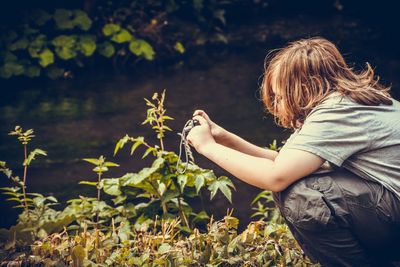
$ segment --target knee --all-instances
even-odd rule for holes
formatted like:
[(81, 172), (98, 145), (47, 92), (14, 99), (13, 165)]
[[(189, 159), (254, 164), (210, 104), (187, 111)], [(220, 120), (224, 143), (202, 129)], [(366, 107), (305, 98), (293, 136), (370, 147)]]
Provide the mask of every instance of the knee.
[(296, 182), (282, 192), (274, 193), (274, 199), (276, 204), (279, 208), (282, 215), (288, 223), (300, 228), (311, 230), (317, 230), (322, 228), (320, 227), (326, 227), (332, 216), (332, 212), (325, 199), (323, 193), (318, 190), (318, 186), (315, 186), (317, 181), (314, 177), (306, 177)]

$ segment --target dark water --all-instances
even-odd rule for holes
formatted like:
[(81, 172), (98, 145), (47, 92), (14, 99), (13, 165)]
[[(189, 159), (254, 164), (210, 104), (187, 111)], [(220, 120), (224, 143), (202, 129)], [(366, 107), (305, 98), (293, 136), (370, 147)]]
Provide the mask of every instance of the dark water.
[[(81, 180), (95, 180), (96, 176), (91, 171), (91, 166), (80, 159), (105, 155), (108, 160), (119, 163), (121, 167), (112, 169), (107, 177), (118, 177), (127, 172), (136, 172), (149, 164), (149, 160), (141, 161), (139, 155), (131, 156), (124, 150), (114, 158), (112, 154), (116, 141), (127, 133), (132, 136), (143, 136), (151, 143), (158, 142), (148, 126), (140, 125), (145, 117), (144, 97), (149, 98), (155, 93), (167, 89), (166, 103), (167, 113), (176, 119), (167, 124), (175, 131), (166, 135), (166, 149), (178, 152), (179, 139), (177, 133), (196, 108), (205, 109), (212, 119), (229, 130), (260, 146), (266, 146), (274, 140), (283, 141), (291, 133), (276, 126), (271, 117), (264, 113), (262, 105), (258, 98), (258, 88), (263, 68), (263, 60), (268, 50), (280, 47), (289, 40), (317, 35), (326, 37), (337, 43), (349, 61), (358, 69), (367, 61), (371, 63), (386, 84), (392, 83), (394, 96), (398, 96), (400, 63), (398, 51), (384, 45), (385, 40), (378, 29), (365, 26), (360, 21), (335, 17), (316, 22), (308, 18), (298, 17), (291, 20), (276, 20), (265, 25), (261, 24), (251, 28), (239, 28), (231, 35), (232, 45), (228, 47), (216, 47), (194, 51), (188, 59), (158, 71), (117, 74), (110, 72), (93, 72), (68, 80), (31, 85), (25, 84), (19, 88), (11, 84), (3, 88), (0, 103), (0, 160), (5, 160), (18, 174), (22, 175), (21, 162), (23, 155), (22, 148), (15, 139), (7, 134), (17, 124), (26, 129), (34, 128), (36, 135), (29, 148), (42, 148), (48, 152), (48, 157), (37, 159), (28, 171), (28, 191), (55, 195), (63, 202), (80, 194), (94, 194), (91, 189), (77, 183)], [(207, 209), (219, 218), (225, 214), (227, 208), (234, 208), (234, 214), (245, 224), (252, 213), (250, 203), (260, 190), (231, 177), (237, 188), (231, 205), (219, 194)], [(0, 226), (7, 226), (14, 222), (16, 214), (2, 198), (0, 202), (1, 217)], [(195, 153), (196, 163), (202, 167), (214, 169), (217, 175), (225, 175), (224, 171)], [(251, 35), (254, 42), (238, 43), (235, 38), (250, 39)], [(1, 178), (1, 186), (8, 185), (6, 179)]]

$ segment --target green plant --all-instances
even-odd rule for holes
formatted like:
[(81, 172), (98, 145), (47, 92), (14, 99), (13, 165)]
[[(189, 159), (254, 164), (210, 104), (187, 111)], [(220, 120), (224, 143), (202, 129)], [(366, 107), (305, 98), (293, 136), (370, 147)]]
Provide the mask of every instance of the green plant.
[(29, 245), (36, 240), (61, 229), (73, 221), (73, 216), (67, 216), (51, 208), (58, 203), (56, 198), (52, 196), (44, 196), (41, 194), (27, 192), (27, 178), (28, 168), (33, 160), (39, 155), (47, 156), (46, 152), (40, 149), (34, 149), (28, 155), (28, 144), (34, 136), (32, 128), (24, 132), (20, 126), (16, 126), (14, 130), (9, 133), (9, 135), (16, 136), (23, 146), (24, 150), (23, 173), (22, 179), (12, 173), (14, 172), (6, 166), (6, 162), (0, 160), (0, 171), (10, 180), (14, 183), (15, 187), (5, 187), (1, 188), (3, 194), (7, 196), (8, 201), (18, 202), (12, 208), (21, 208), (22, 211), (18, 218), (17, 224), (8, 230), (2, 228), (2, 236), (0, 241), (6, 250), (14, 250), (18, 246), (25, 246)]
[[(154, 223), (154, 227), (144, 228), (137, 230), (133, 229), (127, 233), (122, 227), (116, 227), (110, 231), (97, 237), (95, 232), (84, 231), (74, 236), (69, 235), (65, 232), (54, 234), (41, 241), (36, 242), (32, 247), (32, 254), (31, 259), (38, 263), (51, 263), (58, 266), (69, 266), (73, 264), (80, 266), (96, 265), (103, 266), (220, 266), (318, 266), (305, 257), (286, 225), (261, 221), (251, 222), (243, 232), (238, 233), (237, 228), (240, 221), (229, 213), (220, 221), (209, 220), (207, 231), (201, 233), (197, 228), (188, 236), (182, 235), (179, 230), (179, 221), (175, 219), (162, 220)], [(94, 244), (98, 237), (101, 244), (99, 249), (100, 253), (96, 253)]]
[(165, 216), (173, 216), (177, 212), (185, 226), (185, 230), (190, 231), (194, 224), (209, 218), (205, 211), (194, 212), (191, 207), (187, 204), (186, 199), (197, 197), (201, 197), (201, 189), (205, 187), (211, 192), (211, 200), (219, 190), (231, 202), (231, 190), (234, 186), (230, 179), (224, 176), (216, 177), (212, 170), (203, 169), (199, 167), (192, 162), (188, 164), (186, 172), (181, 174), (176, 169), (183, 169), (183, 164), (177, 165), (178, 157), (175, 153), (164, 150), (163, 140), (165, 131), (172, 131), (164, 122), (173, 119), (165, 114), (166, 112), (164, 105), (165, 95), (165, 89), (160, 95), (156, 93), (152, 96), (152, 101), (145, 99), (146, 104), (148, 107), (147, 116), (143, 124), (149, 124), (156, 132), (160, 145), (150, 145), (145, 141), (143, 137), (131, 137), (126, 135), (118, 141), (115, 147), (114, 154), (115, 154), (128, 143), (131, 142), (131, 155), (135, 152), (138, 147), (143, 146), (146, 148), (142, 158), (146, 157), (151, 153), (155, 158), (151, 167), (145, 168), (138, 173), (129, 173), (119, 178), (109, 179), (104, 180), (109, 186), (103, 190), (107, 193), (116, 197), (114, 203), (122, 203), (130, 199), (137, 201), (140, 199), (147, 199), (147, 202), (140, 202), (135, 205), (138, 212), (147, 218), (152, 218), (160, 212), (159, 209), (161, 207), (161, 214)]

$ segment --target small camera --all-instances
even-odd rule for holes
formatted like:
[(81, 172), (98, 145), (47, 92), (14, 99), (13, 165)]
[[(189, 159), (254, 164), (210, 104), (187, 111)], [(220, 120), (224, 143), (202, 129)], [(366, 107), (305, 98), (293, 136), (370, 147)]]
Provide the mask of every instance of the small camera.
[(188, 134), (193, 127), (200, 125), (200, 122), (198, 120), (194, 119), (190, 120), (189, 120), (186, 126), (187, 127), (184, 127), (183, 131), (186, 137), (187, 134), (188, 136)]

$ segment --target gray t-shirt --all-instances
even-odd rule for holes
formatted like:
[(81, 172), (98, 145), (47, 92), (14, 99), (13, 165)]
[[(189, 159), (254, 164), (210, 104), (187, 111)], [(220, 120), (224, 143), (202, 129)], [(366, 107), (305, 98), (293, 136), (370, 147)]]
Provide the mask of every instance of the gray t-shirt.
[(347, 97), (335, 93), (327, 98), (310, 112), (301, 128), (297, 129), (286, 142), (282, 149), (297, 149), (307, 151), (321, 157), (331, 164), (343, 167), (363, 178), (378, 182), (393, 192), (400, 198), (400, 103), (393, 98), (393, 105), (370, 106), (358, 104)]

